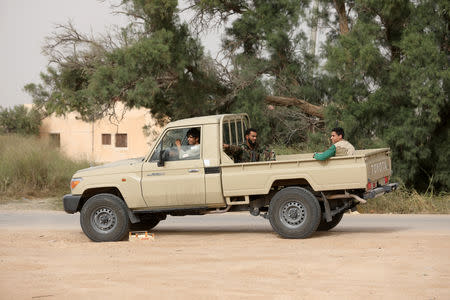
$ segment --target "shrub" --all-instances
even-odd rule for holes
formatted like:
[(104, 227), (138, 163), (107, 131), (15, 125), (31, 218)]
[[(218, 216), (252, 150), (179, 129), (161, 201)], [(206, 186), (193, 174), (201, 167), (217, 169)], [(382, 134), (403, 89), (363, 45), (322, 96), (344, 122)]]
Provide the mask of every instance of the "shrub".
[(446, 214), (450, 213), (450, 195), (446, 193), (442, 193), (435, 195), (428, 193), (419, 194), (414, 190), (407, 190), (403, 188), (398, 190), (373, 199), (368, 200), (366, 204), (357, 206), (360, 213), (385, 213), (406, 214), (429, 213)]
[(57, 148), (53, 147), (46, 141), (40, 140), (36, 137), (27, 137), (16, 135), (5, 135), (0, 137), (0, 179), (0, 195), (16, 198), (24, 196), (38, 197), (39, 196), (59, 196), (70, 191), (69, 184), (71, 177), (76, 170), (88, 167), (89, 163), (85, 161), (73, 161), (64, 156)]
[(23, 105), (18, 105), (13, 108), (9, 109), (0, 107), (0, 134), (9, 134), (32, 135), (38, 135), (42, 117), (40, 113), (35, 109), (28, 109)]

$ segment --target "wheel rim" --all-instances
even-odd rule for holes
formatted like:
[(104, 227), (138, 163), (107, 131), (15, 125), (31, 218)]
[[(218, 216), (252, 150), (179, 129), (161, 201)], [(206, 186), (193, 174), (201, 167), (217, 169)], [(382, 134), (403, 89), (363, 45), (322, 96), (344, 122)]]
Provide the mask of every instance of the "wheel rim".
[(301, 225), (305, 220), (307, 215), (305, 207), (300, 202), (294, 201), (290, 201), (285, 204), (280, 211), (280, 218), (283, 224), (288, 227), (295, 228), (301, 226)]
[(93, 227), (97, 232), (102, 233), (107, 233), (113, 230), (117, 223), (117, 217), (115, 212), (109, 208), (104, 207), (96, 210), (92, 215), (91, 219), (93, 226)]

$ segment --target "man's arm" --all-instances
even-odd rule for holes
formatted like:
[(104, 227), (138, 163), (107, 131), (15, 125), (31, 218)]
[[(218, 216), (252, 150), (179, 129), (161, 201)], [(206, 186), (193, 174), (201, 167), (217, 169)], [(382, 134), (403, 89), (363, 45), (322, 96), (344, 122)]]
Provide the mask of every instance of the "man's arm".
[(223, 146), (224, 150), (225, 153), (233, 159), (235, 163), (238, 162), (242, 162), (242, 157), (244, 152), (243, 149), (242, 145), (239, 146), (235, 145), (224, 144)]
[(241, 146), (225, 144), (223, 146), (224, 152), (232, 156), (236, 155), (240, 155), (241, 154), (243, 150)]
[(200, 157), (200, 146), (199, 144), (197, 145), (189, 145), (187, 149), (183, 150), (184, 149), (180, 149), (180, 153), (179, 158), (182, 159), (199, 159)]
[(315, 153), (313, 157), (314, 158), (317, 160), (321, 160), (321, 161), (329, 159), (331, 157), (335, 156), (336, 152), (336, 148), (335, 145), (332, 145), (331, 147), (322, 153)]

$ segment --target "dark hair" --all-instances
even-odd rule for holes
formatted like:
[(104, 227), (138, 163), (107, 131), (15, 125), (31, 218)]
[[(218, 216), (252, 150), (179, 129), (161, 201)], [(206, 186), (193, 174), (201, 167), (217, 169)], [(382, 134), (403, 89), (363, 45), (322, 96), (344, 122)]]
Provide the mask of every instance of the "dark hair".
[(253, 132), (257, 133), (257, 130), (253, 128), (248, 128), (247, 130), (246, 128), (245, 135), (249, 135), (251, 133), (249, 132)]
[(187, 138), (189, 136), (194, 136), (192, 137), (196, 138), (200, 139), (200, 131), (196, 128), (192, 128), (188, 130), (186, 134)]
[(336, 133), (338, 136), (341, 135), (343, 139), (344, 137), (344, 129), (340, 127), (335, 127), (337, 128), (333, 128), (332, 131), (332, 132), (336, 132)]

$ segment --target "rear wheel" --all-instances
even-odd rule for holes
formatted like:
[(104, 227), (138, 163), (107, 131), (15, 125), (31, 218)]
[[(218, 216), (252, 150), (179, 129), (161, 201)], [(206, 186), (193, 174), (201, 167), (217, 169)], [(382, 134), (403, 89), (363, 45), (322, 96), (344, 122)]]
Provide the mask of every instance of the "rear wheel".
[(272, 228), (281, 236), (285, 238), (306, 238), (312, 235), (316, 230), (320, 222), (321, 214), (320, 206), (315, 196), (309, 191), (300, 187), (287, 187), (277, 193), (272, 199), (269, 206), (269, 218)]
[(123, 200), (116, 196), (111, 194), (98, 194), (87, 200), (80, 213), (80, 221), (83, 232), (92, 240), (97, 242), (116, 241), (122, 240), (128, 235), (130, 223), (127, 212), (127, 207)]
[(339, 213), (335, 215), (330, 222), (328, 222), (324, 219), (322, 219), (319, 225), (317, 230), (320, 231), (326, 231), (330, 230), (335, 227), (339, 224), (343, 217), (344, 213)]

